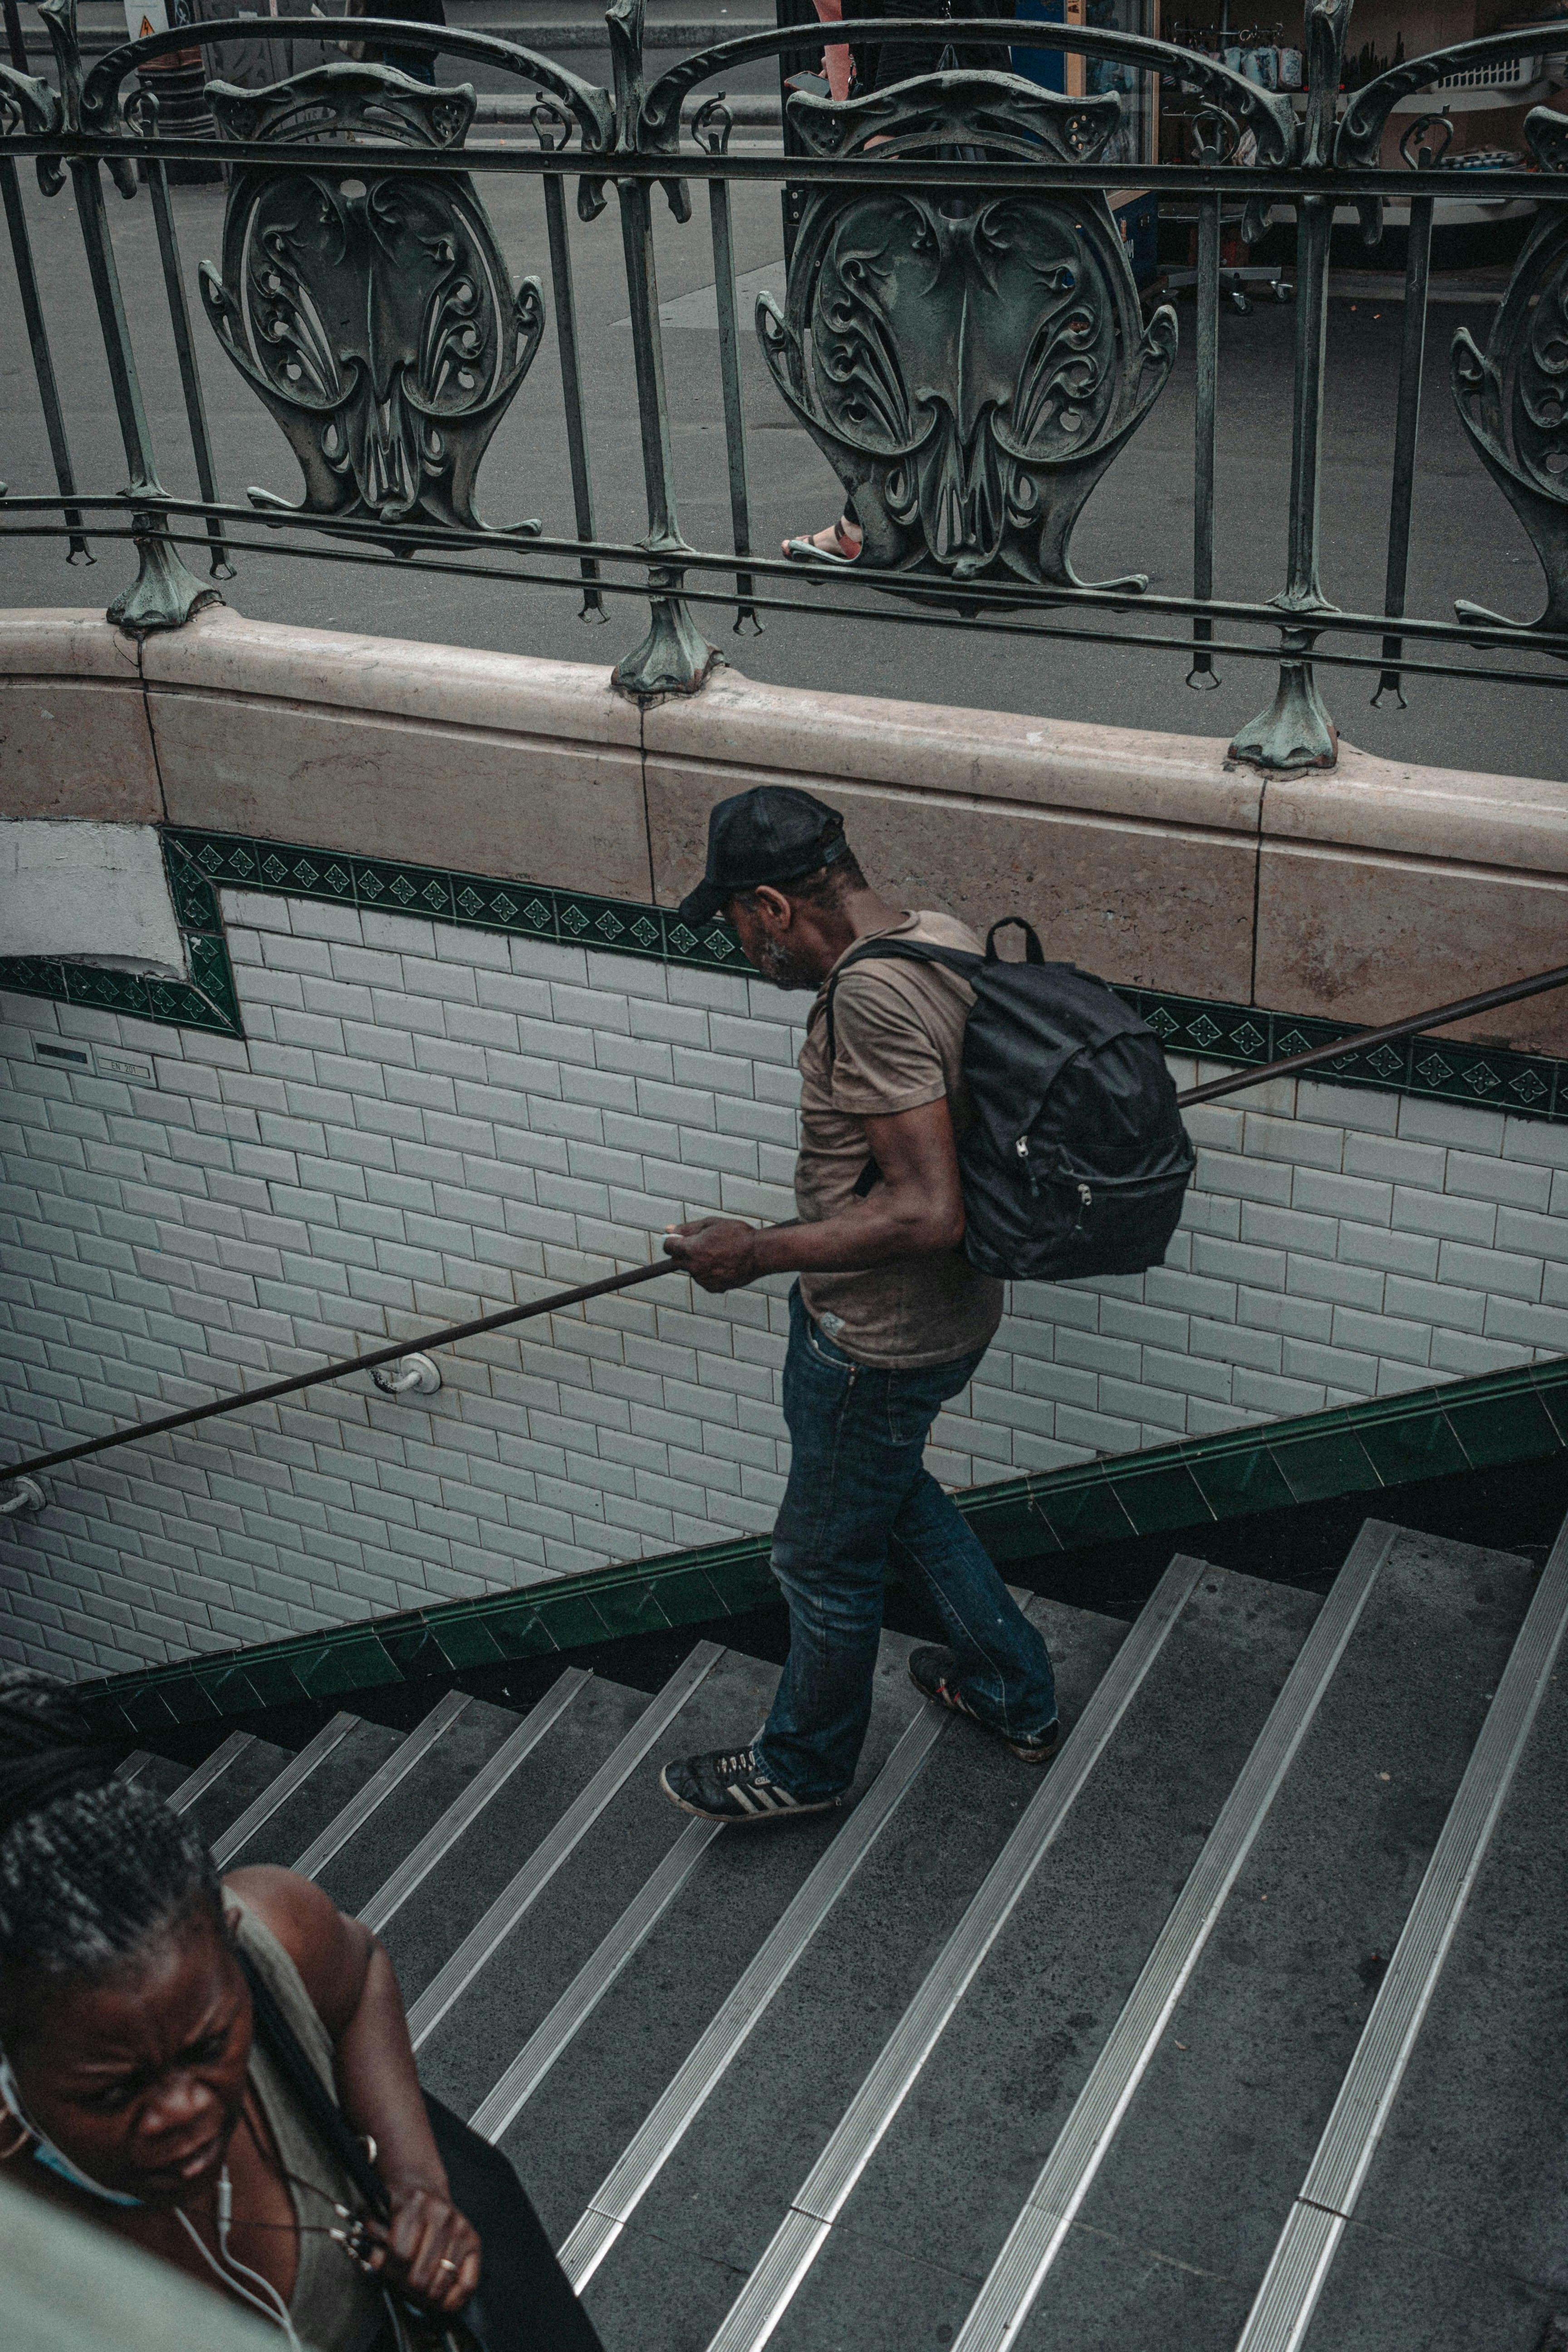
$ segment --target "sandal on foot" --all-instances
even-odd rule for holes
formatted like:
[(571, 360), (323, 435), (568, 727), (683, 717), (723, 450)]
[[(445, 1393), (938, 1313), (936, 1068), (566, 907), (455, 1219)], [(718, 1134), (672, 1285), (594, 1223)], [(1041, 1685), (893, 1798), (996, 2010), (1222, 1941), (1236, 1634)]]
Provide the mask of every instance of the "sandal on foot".
[(782, 552), (793, 561), (829, 564), (848, 564), (858, 559), (863, 543), (862, 537), (850, 537), (844, 528), (844, 519), (840, 518), (835, 524), (813, 535), (784, 540)]

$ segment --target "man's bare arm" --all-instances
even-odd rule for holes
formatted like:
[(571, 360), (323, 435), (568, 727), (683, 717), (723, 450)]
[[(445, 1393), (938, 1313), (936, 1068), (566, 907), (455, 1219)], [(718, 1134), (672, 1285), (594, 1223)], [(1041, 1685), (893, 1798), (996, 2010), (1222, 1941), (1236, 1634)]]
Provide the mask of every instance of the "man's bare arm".
[[(823, 54), (824, 71), (828, 81), (830, 95), (836, 101), (842, 102), (847, 98), (850, 85), (851, 54), (847, 46), (840, 44), (825, 47)], [(825, 23), (841, 23), (843, 16), (842, 0), (814, 0), (818, 19)]]
[(665, 1248), (705, 1291), (722, 1292), (773, 1272), (854, 1272), (890, 1263), (950, 1253), (963, 1241), (965, 1223), (953, 1131), (946, 1101), (942, 1098), (915, 1109), (865, 1120), (868, 1150), (882, 1176), (868, 1195), (829, 1220), (757, 1230), (735, 1219), (702, 1219), (669, 1231)]

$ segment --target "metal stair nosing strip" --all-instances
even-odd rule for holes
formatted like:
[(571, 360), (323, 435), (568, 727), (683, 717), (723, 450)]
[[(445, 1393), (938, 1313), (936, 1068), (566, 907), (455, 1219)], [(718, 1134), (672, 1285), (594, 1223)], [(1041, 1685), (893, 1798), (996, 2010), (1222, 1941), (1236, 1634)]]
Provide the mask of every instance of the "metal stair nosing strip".
[(684, 1886), (722, 1824), (714, 1821), (690, 1820), (659, 1864), (469, 2119), (470, 2126), (493, 2144), (500, 2139)]
[(1019, 2333), (1110, 2148), (1342, 1660), (1398, 1531), (1370, 1522), (1351, 1549), (1216, 1822), (956, 2339), (952, 2352), (1005, 2352)]
[(166, 1801), (173, 1811), (183, 1815), (223, 1776), (240, 1757), (258, 1743), (254, 1735), (236, 1731), (226, 1739), (173, 1790)]
[[(692, 1821), (541, 2023), (519, 2054), (468, 2120), (471, 2127), (494, 2143), (500, 2139), (683, 1888), (721, 1824), (716, 1822)], [(937, 1711), (921, 1709), (886, 1763), (890, 1766), (908, 1750), (917, 1759), (897, 1783), (896, 1795), (874, 1816), (877, 1828), (884, 1822), (945, 1725)]]
[(220, 1871), (241, 1852), (245, 1844), (289, 1800), (354, 1729), (359, 1718), (344, 1711), (334, 1716), (305, 1748), (300, 1750), (212, 1845), (213, 1860)]
[(137, 1749), (130, 1752), (116, 1768), (111, 1777), (113, 1780), (128, 1786), (135, 1784), (153, 1760), (152, 1752)]
[(704, 1643), (695, 1648), (533, 1852), (409, 2011), (408, 2022), (412, 2045), (417, 2052), (541, 1894), (725, 1652), (721, 1645)]
[(573, 2290), (581, 2294), (621, 2234), (628, 2219), (668, 2161), (897, 1809), (952, 1719), (927, 1705), (906, 1728), (879, 1773), (800, 1887), (570, 2232), (559, 2253)]
[(733, 2305), (711, 2339), (707, 2352), (758, 2352), (774, 2332), (864, 2169), (882, 2141), (981, 1966), (1004, 1928), (1156, 1659), (1205, 1568), (1200, 1560), (1174, 1559), (1096, 1687), (1046, 1777), (826, 2144)]
[(290, 1866), (301, 1876), (314, 1879), (402, 1782), (472, 1702), (467, 1695), (455, 1690), (445, 1695), (431, 1712), (408, 1734)]
[(357, 1914), (360, 1922), (378, 1934), (433, 1871), (593, 1677), (586, 1669), (567, 1668)]
[(1568, 1630), (1568, 1527), (1565, 1523), (1543, 1571), (1301, 2189), (1281, 2232), (1237, 2345), (1237, 2352), (1294, 2352), (1307, 2334), (1329, 2271), (1385, 2128), (1448, 1953), (1496, 1828)]

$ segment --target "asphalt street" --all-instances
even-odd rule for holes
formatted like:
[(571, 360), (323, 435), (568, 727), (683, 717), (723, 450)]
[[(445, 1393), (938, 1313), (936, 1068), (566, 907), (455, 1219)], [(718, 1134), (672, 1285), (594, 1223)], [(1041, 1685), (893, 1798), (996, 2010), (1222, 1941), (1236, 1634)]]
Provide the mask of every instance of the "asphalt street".
[[(752, 677), (864, 694), (1212, 734), (1229, 734), (1271, 698), (1272, 666), (1222, 656), (1217, 691), (1188, 691), (1182, 654), (993, 637), (835, 610), (832, 588), (811, 589), (822, 614), (770, 615), (762, 636), (735, 637), (721, 608), (698, 615), (733, 665)], [(633, 597), (612, 598), (606, 625), (584, 626), (569, 592), (335, 560), (320, 541), (313, 559), (246, 552), (225, 595), (255, 617), (606, 663), (642, 635), (646, 607)], [(1495, 306), (1452, 298), (1431, 310), (1408, 609), (1447, 618), (1458, 595), (1523, 619), (1541, 610), (1543, 585), (1531, 545), (1461, 433), (1447, 384), (1449, 346), (1462, 325), (1484, 341)], [(1331, 303), (1322, 511), (1324, 592), (1343, 608), (1380, 610), (1402, 307), (1366, 291)], [(1216, 593), (1267, 599), (1283, 585), (1294, 320), (1289, 306), (1221, 315)], [(1372, 709), (1373, 675), (1323, 669), (1322, 688), (1345, 740), (1392, 757), (1556, 777), (1568, 776), (1568, 734), (1557, 689), (1411, 679), (1406, 711)], [(1153, 589), (1182, 593), (1192, 582), (1193, 307), (1179, 301), (1180, 354), (1166, 391), (1085, 509), (1073, 559), (1086, 581), (1145, 571)], [(682, 530), (693, 545), (728, 549), (730, 522), (707, 194), (694, 184), (692, 220), (679, 225), (657, 198), (658, 281)], [(598, 528), (605, 538), (634, 540), (647, 529), (621, 237), (614, 196), (601, 218), (584, 226), (569, 205)], [(748, 323), (758, 287), (784, 295), (779, 196), (773, 187), (737, 185), (733, 206), (755, 545), (832, 519), (837, 485), (774, 390)], [(44, 200), (27, 173), (22, 184), (79, 483), (116, 489), (124, 467), (70, 190)], [(252, 483), (293, 499), (300, 485), (288, 445), (222, 353), (196, 298), (197, 264), (221, 257), (225, 190), (200, 186), (173, 192), (221, 491), (240, 501)], [(537, 517), (550, 533), (574, 528), (553, 326), (483, 466), (479, 510), (495, 525)], [(111, 229), (163, 480), (171, 490), (196, 494), (150, 203), (144, 191), (128, 204), (110, 190)], [(54, 488), (8, 249), (0, 259), (0, 473), (16, 493)], [(14, 540), (0, 557), (6, 604), (104, 604), (131, 574), (129, 550), (105, 540), (92, 571), (65, 565), (58, 544)], [(487, 172), (483, 194), (514, 275), (551, 277), (538, 182)], [(521, 27), (523, 10), (463, 9), (465, 21)], [(552, 24), (594, 14), (578, 0), (538, 0)], [(565, 60), (586, 72), (595, 52)]]

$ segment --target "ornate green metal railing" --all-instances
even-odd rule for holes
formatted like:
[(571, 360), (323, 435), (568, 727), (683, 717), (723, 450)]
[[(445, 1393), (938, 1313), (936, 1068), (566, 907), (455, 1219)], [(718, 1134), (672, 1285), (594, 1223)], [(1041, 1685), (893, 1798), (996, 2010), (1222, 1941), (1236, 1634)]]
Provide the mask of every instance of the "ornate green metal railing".
[[(572, 588), (593, 616), (612, 598), (647, 598), (650, 624), (615, 675), (637, 697), (700, 691), (717, 656), (698, 619), (728, 609), (742, 632), (773, 611), (852, 611), (887, 624), (1170, 650), (1201, 688), (1222, 655), (1279, 667), (1274, 699), (1234, 740), (1234, 756), (1276, 771), (1332, 766), (1338, 740), (1318, 678), (1324, 668), (1367, 672), (1380, 701), (1415, 675), (1562, 688), (1568, 648), (1568, 115), (1537, 105), (1524, 126), (1535, 168), (1465, 173), (1466, 193), (1531, 200), (1538, 212), (1484, 349), (1461, 330), (1451, 352), (1452, 395), (1475, 453), (1531, 539), (1548, 585), (1544, 610), (1523, 623), (1459, 602), (1452, 620), (1406, 611), (1434, 205), (1457, 186), (1428, 138), (1452, 134), (1440, 111), (1415, 114), (1386, 164), (1394, 110), (1447, 79), (1540, 53), (1538, 26), (1400, 62), (1336, 110), (1352, 0), (1308, 0), (1305, 112), (1213, 59), (1131, 34), (1029, 23), (1026, 42), (1178, 81), (1200, 99), (1198, 161), (1183, 166), (1102, 161), (1123, 120), (1120, 93), (1067, 98), (1005, 71), (944, 70), (844, 102), (790, 96), (784, 154), (730, 152), (730, 109), (697, 92), (762, 58), (796, 68), (821, 49), (820, 26), (784, 26), (706, 47), (649, 81), (639, 0), (609, 8), (610, 89), (506, 39), (395, 21), (355, 20), (406, 54), (498, 68), (532, 92), (537, 145), (468, 146), (476, 94), (371, 64), (328, 64), (258, 91), (209, 82), (216, 143), (159, 123), (158, 60), (254, 36), (254, 18), (198, 25), (125, 44), (84, 68), (71, 0), (38, 0), (56, 58), (54, 82), (0, 65), (0, 186), (57, 487), (3, 496), (0, 535), (132, 542), (139, 569), (109, 616), (132, 633), (178, 627), (219, 593), (187, 566), (199, 550), (216, 583), (249, 551)], [(1268, 604), (1214, 594), (1221, 215), (1240, 202), (1254, 235), (1272, 202), (1297, 215), (1295, 377), (1282, 590)], [(1355, 205), (1370, 247), (1391, 199), (1409, 210), (1384, 610), (1337, 609), (1321, 585), (1320, 520), (1330, 241), (1336, 206)], [(1108, 197), (1130, 187), (1181, 195), (1196, 208), (1194, 593), (1151, 595), (1144, 574), (1084, 583), (1070, 549), (1082, 506), (1162, 396), (1177, 351), (1174, 310), (1144, 310)], [(782, 185), (789, 258), (783, 301), (761, 295), (754, 325), (783, 415), (805, 428), (855, 500), (866, 536), (857, 562), (812, 574), (753, 545), (730, 191), (754, 181)], [(679, 516), (656, 270), (656, 194), (686, 224), (695, 181), (709, 195), (731, 543), (692, 545)], [(647, 507), (647, 534), (634, 544), (599, 537), (566, 198), (570, 172), (583, 225), (618, 206)], [(218, 161), (230, 173), (221, 262), (201, 267), (201, 297), (218, 345), (294, 450), (303, 497), (220, 495), (168, 176), (170, 165)], [(18, 173), (30, 162), (46, 196), (72, 186), (130, 480), (106, 490), (78, 479)], [(110, 231), (103, 173), (128, 197), (144, 183), (153, 215), (199, 499), (162, 487)], [(575, 533), (484, 525), (474, 495), (485, 452), (527, 375), (553, 315)], [(479, 189), (496, 173), (541, 180), (551, 283), (513, 277)], [(950, 40), (948, 18), (849, 19), (836, 38)], [(1019, 26), (965, 18), (963, 45), (1006, 51)], [(321, 39), (321, 17), (269, 19), (271, 37)]]

